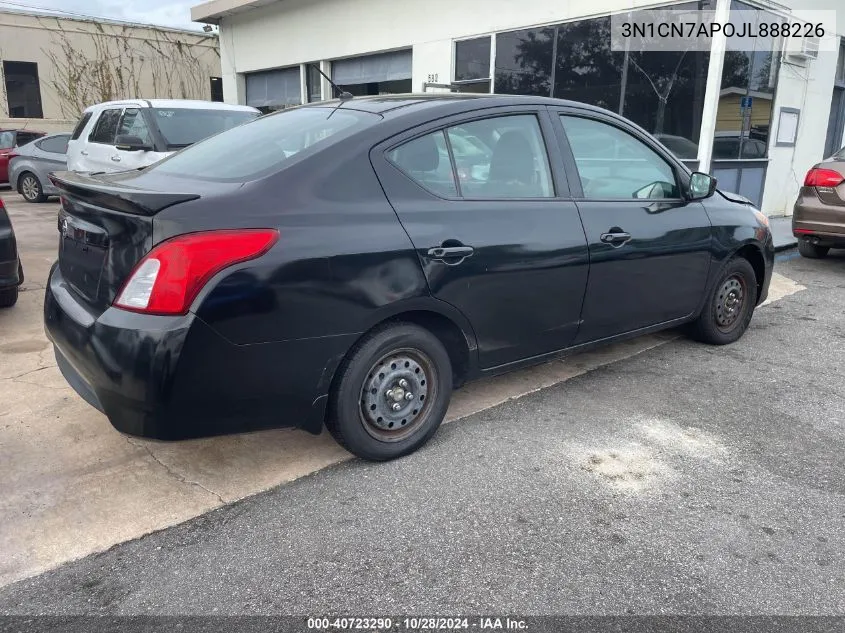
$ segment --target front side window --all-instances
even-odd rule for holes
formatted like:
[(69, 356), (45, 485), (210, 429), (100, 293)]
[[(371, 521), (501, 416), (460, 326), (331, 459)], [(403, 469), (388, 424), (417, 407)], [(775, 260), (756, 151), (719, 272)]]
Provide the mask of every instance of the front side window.
[(535, 115), (512, 115), (474, 121), (451, 127), (447, 131), (454, 157), (461, 196), (468, 198), (533, 198), (550, 197), (554, 195), (547, 154), (538, 120)]
[(310, 153), (323, 149), (380, 121), (382, 117), (371, 113), (318, 106), (288, 110), (256, 119), (244, 125), (228, 130), (189, 147), (148, 168), (152, 171), (204, 180), (216, 180), (228, 182), (245, 182), (282, 169), (286, 160), (301, 153)]
[(152, 146), (153, 142), (148, 126), (142, 112), (137, 108), (127, 108), (124, 113), (116, 136), (131, 136), (139, 138), (144, 144)]
[(637, 138), (614, 126), (596, 120), (572, 116), (561, 116), (562, 121), (576, 164), (585, 198), (598, 199), (663, 199), (680, 197), (673, 168), (657, 153)]
[(114, 109), (107, 109), (102, 112), (96, 124), (94, 129), (89, 137), (89, 141), (95, 143), (101, 143), (113, 146), (122, 111), (119, 107)]
[(457, 195), (457, 189), (455, 184), (454, 175), (443, 131), (438, 131), (410, 141), (388, 152), (387, 158), (414, 181), (435, 194), (448, 197), (453, 197)]

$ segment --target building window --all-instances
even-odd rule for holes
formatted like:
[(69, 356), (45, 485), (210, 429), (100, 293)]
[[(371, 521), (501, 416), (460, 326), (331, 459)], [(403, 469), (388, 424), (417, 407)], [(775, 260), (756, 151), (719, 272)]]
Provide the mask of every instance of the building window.
[(408, 49), (332, 61), (332, 78), (335, 83), (353, 95), (357, 96), (408, 93), (412, 91), (412, 51)]
[(308, 101), (309, 103), (318, 102), (322, 100), (321, 84), (322, 80), (322, 76), (319, 70), (319, 62), (315, 62), (306, 65), (306, 80)]
[[(680, 159), (695, 160), (697, 156), (709, 56), (709, 52), (661, 52), (655, 51), (633, 52), (611, 51), (610, 16), (539, 28), (504, 33), (496, 35), (495, 92), (500, 93), (541, 95), (583, 102), (616, 112), (640, 125), (657, 137)], [(709, 8), (705, 3), (674, 5), (682, 9)]]
[(219, 77), (210, 77), (210, 91), (211, 101), (216, 102), (223, 102), (223, 90), (222, 79)]
[(490, 93), (490, 71), (491, 37), (487, 36), (468, 40), (463, 40), (455, 42), (455, 73), (454, 80), (459, 92)]
[(246, 90), (246, 104), (257, 108), (264, 113), (301, 104), (300, 67), (296, 67), (283, 69), (250, 73), (245, 76)]
[(3, 61), (3, 72), (5, 80), (5, 87), (8, 104), (8, 110), (10, 118), (43, 118), (40, 88), (37, 63), (31, 62), (9, 61)]
[[(766, 37), (744, 37), (734, 36), (728, 38), (724, 62), (713, 150), (712, 160), (737, 159), (762, 159), (766, 157), (778, 71), (780, 38)], [(782, 22), (781, 18), (773, 14), (734, 0), (731, 4), (731, 21), (737, 20), (737, 32), (750, 15), (747, 11), (754, 11), (757, 24)], [(734, 11), (743, 11), (738, 17)]]

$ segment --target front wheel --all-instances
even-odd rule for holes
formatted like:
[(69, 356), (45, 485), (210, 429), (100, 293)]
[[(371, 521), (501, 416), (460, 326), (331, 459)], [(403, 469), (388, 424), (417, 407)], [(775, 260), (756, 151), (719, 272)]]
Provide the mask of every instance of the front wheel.
[(452, 391), (452, 368), (448, 354), (440, 340), (430, 332), (414, 324), (394, 323), (377, 329), (357, 344), (340, 368), (330, 400), (327, 421), (328, 430), (339, 443), (358, 457), (373, 461), (385, 461), (411, 453), (427, 442), (436, 431), (446, 414)]
[(739, 339), (745, 332), (751, 320), (757, 300), (757, 284), (755, 272), (750, 263), (742, 258), (733, 258), (725, 266), (698, 319), (691, 324), (691, 335), (696, 339), (710, 344), (721, 345), (732, 343)]

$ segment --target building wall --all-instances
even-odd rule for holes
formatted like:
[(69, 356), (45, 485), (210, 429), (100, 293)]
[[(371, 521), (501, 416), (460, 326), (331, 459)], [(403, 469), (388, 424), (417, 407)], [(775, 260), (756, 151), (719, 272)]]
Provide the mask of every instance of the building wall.
[[(224, 73), (224, 96), (229, 102), (245, 102), (243, 73), (402, 48), (413, 47), (412, 90), (421, 91), (426, 80), (449, 84), (453, 79), (455, 40), (498, 32), (608, 14), (616, 11), (658, 4), (639, 0), (536, 0), (528, 3), (509, 0), (431, 0), (422, 3), (399, 0), (287, 0), (221, 18), (221, 51)], [(770, 145), (765, 190), (761, 206), (770, 215), (789, 214), (807, 168), (822, 158), (837, 55), (822, 51), (818, 59), (810, 61), (803, 68), (786, 64), (780, 65), (775, 103), (755, 99), (751, 125), (765, 125), (771, 115), (771, 133), (776, 136), (778, 111), (782, 106), (802, 109), (796, 147), (776, 147), (773, 140)], [(786, 9), (839, 9), (836, 25), (828, 24), (828, 29), (845, 35), (845, 11), (841, 11), (841, 0), (758, 0), (755, 5), (780, 12)], [(718, 108), (718, 97), (701, 115), (712, 123), (714, 130), (738, 129), (740, 115), (739, 96), (721, 96), (726, 108)], [(709, 148), (701, 150), (709, 158)]]
[(94, 103), (119, 98), (210, 98), (210, 77), (221, 75), (217, 37), (170, 29), (147, 28), (113, 23), (102, 23), (0, 11), (0, 61), (37, 62), (43, 119), (10, 119), (0, 63), (0, 125), (26, 126), (47, 131), (66, 131), (71, 128), (82, 109)]

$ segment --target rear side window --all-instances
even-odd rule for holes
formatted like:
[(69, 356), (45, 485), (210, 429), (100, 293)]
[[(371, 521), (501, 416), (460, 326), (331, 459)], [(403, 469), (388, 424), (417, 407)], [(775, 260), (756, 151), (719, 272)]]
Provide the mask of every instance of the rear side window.
[(59, 154), (66, 154), (69, 137), (68, 135), (59, 135), (57, 136), (49, 137), (37, 142), (37, 145), (42, 151)]
[(72, 130), (71, 140), (77, 140), (80, 136), (90, 120), (92, 116), (93, 112), (85, 112), (82, 116), (76, 125), (73, 131)]
[(308, 106), (292, 109), (265, 116), (214, 136), (180, 151), (146, 169), (152, 171), (204, 180), (218, 180), (228, 182), (242, 182), (255, 179), (282, 169), (285, 163), (295, 157), (309, 155), (326, 148), (380, 121), (382, 116), (371, 113), (345, 109)]
[(113, 145), (123, 109), (107, 109), (102, 112), (89, 138), (90, 142)]
[(412, 179), (430, 191), (441, 196), (452, 197), (457, 196), (457, 189), (443, 130), (417, 138), (392, 150), (387, 154), (387, 158)]
[(21, 146), (25, 145), (42, 136), (42, 134), (37, 134), (26, 132), (18, 132), (16, 140), (16, 145), (20, 147)]

